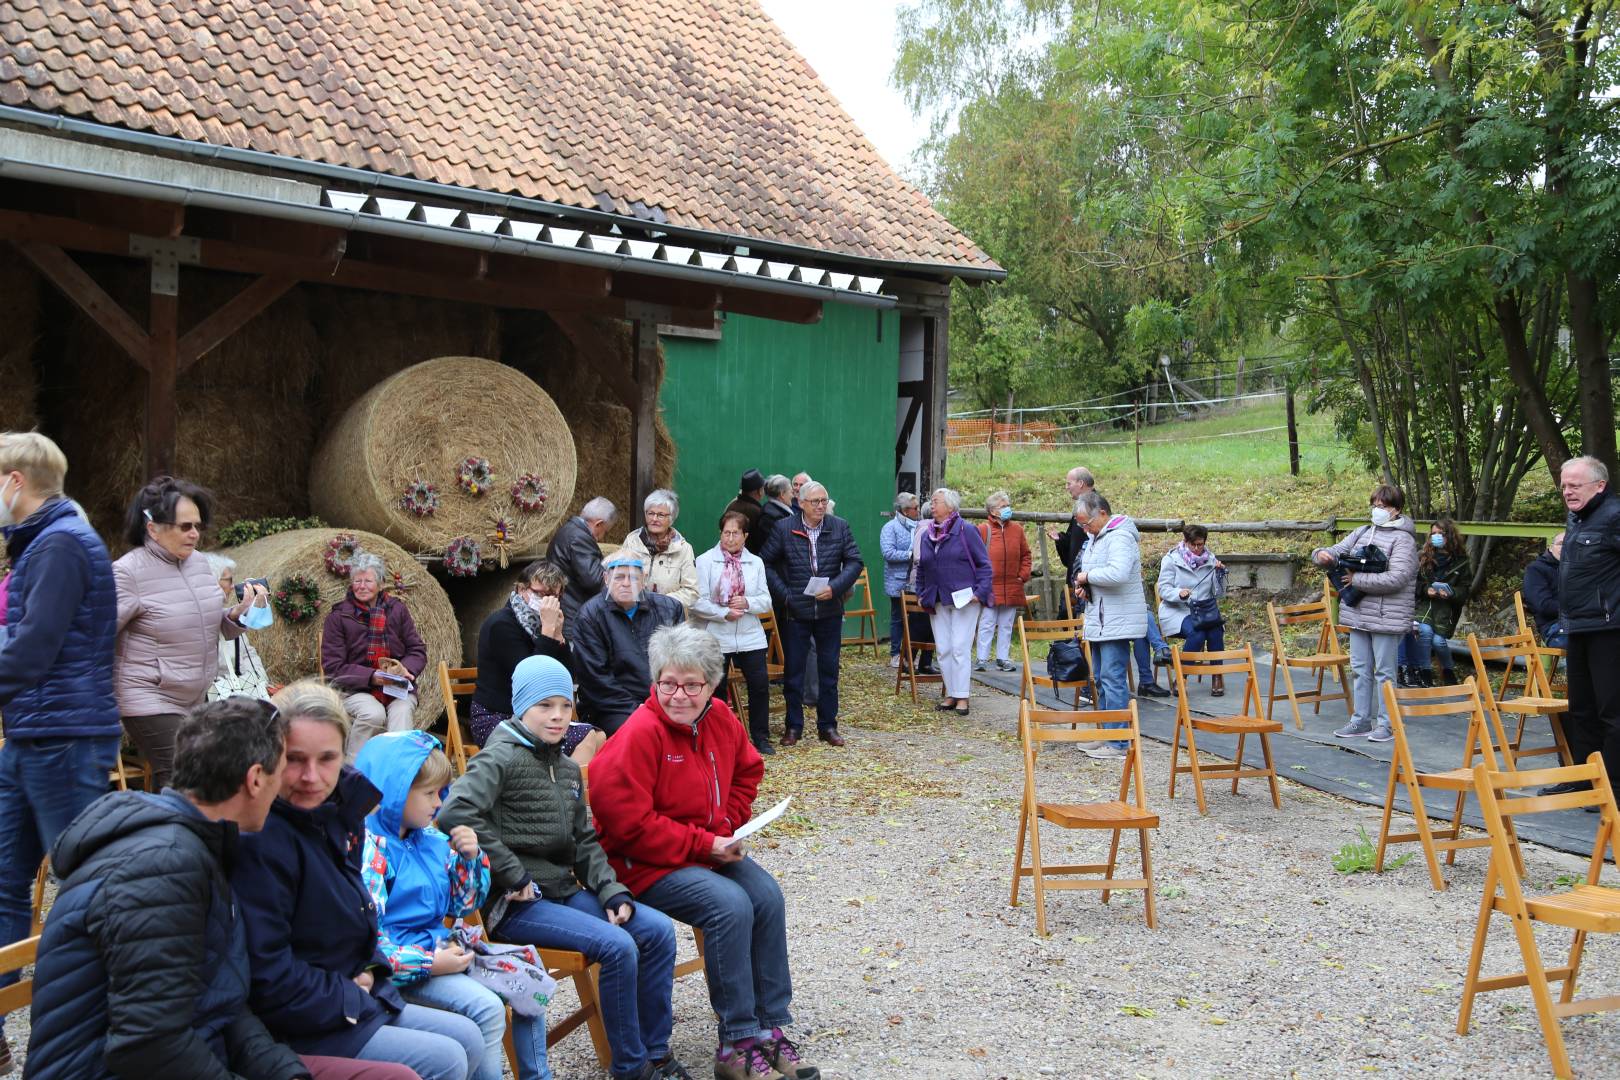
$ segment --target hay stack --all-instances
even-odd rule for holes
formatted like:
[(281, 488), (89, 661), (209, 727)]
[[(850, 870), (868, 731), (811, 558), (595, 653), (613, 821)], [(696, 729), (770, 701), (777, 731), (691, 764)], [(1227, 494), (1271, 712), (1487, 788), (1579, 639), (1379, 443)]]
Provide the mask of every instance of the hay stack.
[[(317, 617), (294, 625), (278, 617), (272, 628), (254, 633), (253, 639), (273, 684), (319, 674), (319, 648), (324, 617), (346, 593), (348, 580), (329, 573), (323, 564), (328, 542), (343, 529), (311, 529), (283, 532), (224, 552), (236, 561), (238, 581), (257, 576), (268, 579), (273, 590), (288, 577), (301, 574), (318, 583), (322, 604)], [(428, 650), (428, 665), (419, 684), (419, 700), (415, 715), (416, 727), (427, 728), (443, 713), (443, 702), (437, 683), (436, 668), (441, 659), (453, 667), (460, 665), (462, 656), (460, 631), (448, 596), (431, 574), (406, 552), (383, 537), (364, 532), (354, 532), (362, 548), (382, 557), (390, 574), (399, 573), (407, 587), (402, 597)]]
[(34, 349), (39, 338), (41, 293), (39, 277), (23, 259), (14, 254), (0, 263), (0, 327), (5, 327), (5, 336), (0, 341), (0, 431), (30, 431), (38, 424), (36, 404), (37, 378), (33, 360)]
[[(482, 358), (453, 356), (420, 363), (384, 380), (355, 403), (327, 436), (314, 457), (309, 484), (312, 507), (322, 518), (379, 532), (412, 551), (439, 554), (458, 536), (469, 535), (483, 541), (497, 517), (504, 518), (516, 529), (510, 556), (521, 558), (544, 551), (544, 542), (564, 519), (573, 496), (577, 469), (574, 442), (562, 415), (546, 393), (516, 369)], [(520, 513), (510, 500), (510, 486), (519, 475), (533, 472), (545, 479), (551, 490), (545, 509), (535, 513)], [(489, 459), (494, 488), (481, 496), (468, 495), (457, 484), (458, 467), (470, 455)], [(435, 514), (419, 517), (401, 508), (400, 497), (409, 483), (422, 479), (437, 485), (441, 501)]]
[(444, 582), (444, 587), (460, 625), (464, 663), (471, 666), (476, 664), (478, 635), (483, 622), (492, 612), (505, 605), (508, 597), (518, 581), (525, 562), (506, 569), (485, 573), (470, 579), (450, 579)]

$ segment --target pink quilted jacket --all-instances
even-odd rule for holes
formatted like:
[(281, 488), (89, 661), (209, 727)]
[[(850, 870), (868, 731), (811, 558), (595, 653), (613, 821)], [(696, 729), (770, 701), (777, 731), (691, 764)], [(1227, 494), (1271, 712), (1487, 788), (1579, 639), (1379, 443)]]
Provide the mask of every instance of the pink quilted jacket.
[(202, 553), (194, 553), (182, 563), (150, 540), (141, 548), (132, 550), (112, 563), (117, 591), (117, 635), (114, 665), (114, 687), (121, 716), (129, 717), (186, 712), (202, 702), (217, 673), (219, 639), (235, 639), (244, 629), (227, 618), (219, 587)]

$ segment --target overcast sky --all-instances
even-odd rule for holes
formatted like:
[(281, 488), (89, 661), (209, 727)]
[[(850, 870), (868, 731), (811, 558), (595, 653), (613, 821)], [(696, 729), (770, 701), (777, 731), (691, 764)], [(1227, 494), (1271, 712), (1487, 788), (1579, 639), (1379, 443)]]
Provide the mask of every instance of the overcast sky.
[(823, 81), (891, 165), (905, 174), (912, 153), (926, 133), (924, 124), (913, 119), (899, 92), (889, 82), (897, 50), (895, 16), (901, 0), (761, 0), (762, 6), (814, 68)]

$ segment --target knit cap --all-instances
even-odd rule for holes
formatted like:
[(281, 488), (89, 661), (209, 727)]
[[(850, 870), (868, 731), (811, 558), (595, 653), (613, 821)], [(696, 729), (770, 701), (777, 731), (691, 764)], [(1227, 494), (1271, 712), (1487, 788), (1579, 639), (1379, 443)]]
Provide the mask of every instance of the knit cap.
[(518, 719), (531, 707), (548, 698), (556, 696), (566, 697), (570, 702), (574, 702), (574, 685), (567, 669), (555, 658), (537, 655), (525, 658), (515, 667), (512, 679), (513, 716)]

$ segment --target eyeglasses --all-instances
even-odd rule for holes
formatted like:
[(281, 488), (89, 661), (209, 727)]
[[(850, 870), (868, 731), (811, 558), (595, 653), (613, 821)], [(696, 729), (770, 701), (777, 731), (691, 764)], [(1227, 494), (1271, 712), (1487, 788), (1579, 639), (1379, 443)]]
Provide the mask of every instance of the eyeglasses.
[(820, 505), (828, 503), (828, 497), (820, 497), (818, 498), (807, 498), (801, 499), (801, 504), (806, 505)]
[(183, 533), (195, 533), (200, 535), (204, 530), (205, 526), (200, 522), (177, 522), (173, 523), (160, 523)]
[(660, 693), (666, 697), (673, 697), (678, 691), (683, 693), (690, 698), (698, 697), (707, 690), (707, 684), (703, 682), (679, 682), (660, 680), (655, 684)]
[(1565, 491), (1573, 491), (1600, 483), (1600, 481), (1594, 480), (1575, 483), (1570, 482), (1561, 483), (1560, 490)]
[(654, 510), (645, 511), (645, 517), (650, 520), (668, 520), (672, 517), (668, 511)]

